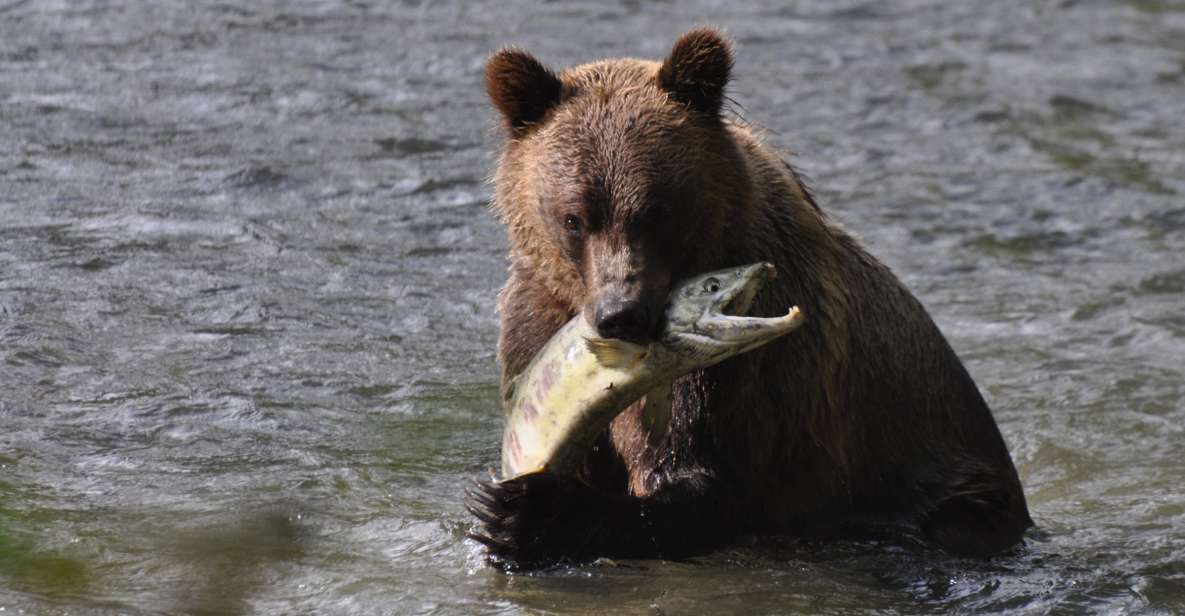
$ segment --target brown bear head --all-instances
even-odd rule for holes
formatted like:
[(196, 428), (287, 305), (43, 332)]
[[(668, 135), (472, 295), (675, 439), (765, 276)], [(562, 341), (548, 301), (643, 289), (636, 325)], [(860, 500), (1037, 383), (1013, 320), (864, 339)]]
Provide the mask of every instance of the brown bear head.
[(583, 310), (590, 324), (606, 337), (645, 341), (655, 334), (671, 282), (718, 265), (737, 204), (747, 199), (746, 167), (721, 113), (733, 60), (730, 43), (716, 30), (700, 29), (681, 36), (664, 62), (612, 59), (570, 68), (557, 75), (525, 51), (504, 48), (488, 61), (485, 77), (488, 94), (503, 116), (508, 137), (495, 178), (494, 210), (507, 225), (515, 271), (534, 280), (573, 313)]

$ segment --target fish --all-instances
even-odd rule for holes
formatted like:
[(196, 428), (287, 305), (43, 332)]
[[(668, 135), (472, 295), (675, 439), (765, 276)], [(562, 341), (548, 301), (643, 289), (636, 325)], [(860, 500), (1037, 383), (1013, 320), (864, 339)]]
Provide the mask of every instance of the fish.
[(505, 417), (502, 448), (501, 481), (543, 471), (574, 477), (579, 476), (580, 466), (596, 439), (625, 408), (645, 396), (643, 415), (653, 445), (669, 428), (672, 396), (673, 379), (759, 347), (798, 328), (804, 321), (803, 313), (794, 305), (784, 316), (767, 318), (744, 316), (762, 286), (776, 275), (776, 268), (767, 262), (704, 273), (679, 282), (670, 292), (661, 331), (652, 343), (644, 344), (600, 337), (582, 313), (564, 325), (507, 386), (503, 402)]

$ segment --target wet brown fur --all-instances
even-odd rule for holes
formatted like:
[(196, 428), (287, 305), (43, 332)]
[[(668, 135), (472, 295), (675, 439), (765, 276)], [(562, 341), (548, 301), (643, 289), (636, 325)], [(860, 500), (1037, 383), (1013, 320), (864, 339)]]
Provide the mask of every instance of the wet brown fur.
[[(798, 332), (757, 350), (676, 381), (671, 431), (652, 448), (638, 403), (619, 416), (590, 458), (586, 480), (600, 491), (641, 507), (684, 499), (703, 506), (712, 524), (686, 532), (809, 534), (848, 519), (873, 519), (910, 527), (957, 551), (989, 553), (1016, 543), (1029, 520), (1017, 476), (992, 417), (969, 376), (923, 308), (894, 275), (818, 207), (794, 170), (748, 126), (721, 116), (723, 92), (733, 60), (730, 45), (718, 32), (703, 28), (682, 37), (665, 63), (628, 59), (606, 60), (569, 69), (556, 76), (519, 50), (496, 53), (487, 69), (487, 88), (506, 121), (508, 137), (495, 176), (494, 212), (506, 224), (510, 245), (511, 275), (497, 302), (502, 324), (498, 353), (505, 385), (561, 326), (609, 288), (653, 300), (664, 296), (672, 281), (713, 269), (763, 261), (775, 263), (779, 276), (759, 295), (753, 314), (776, 317), (798, 304), (808, 321)], [(546, 529), (521, 529), (525, 515), (519, 512), (517, 526), (489, 526), (501, 546), (516, 532), (547, 536)], [(564, 218), (578, 215), (587, 226), (580, 242), (565, 235)], [(502, 554), (513, 562), (514, 548)]]

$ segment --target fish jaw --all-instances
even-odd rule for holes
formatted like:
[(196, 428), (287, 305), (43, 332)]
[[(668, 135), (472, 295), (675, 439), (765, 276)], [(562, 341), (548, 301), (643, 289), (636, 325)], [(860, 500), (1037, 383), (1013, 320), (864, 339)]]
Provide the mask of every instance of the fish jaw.
[(664, 341), (665, 348), (695, 367), (706, 367), (763, 345), (800, 327), (805, 319), (798, 307), (792, 307), (785, 316), (768, 318), (716, 315), (709, 319), (701, 320), (694, 330), (670, 334)]
[(776, 272), (773, 265), (766, 263), (757, 263), (751, 265), (709, 272), (683, 281), (671, 293), (666, 317), (665, 336), (693, 331), (699, 322), (724, 314), (726, 310), (740, 315), (748, 311), (757, 293)]
[(751, 343), (761, 344), (794, 330), (803, 323), (803, 314), (796, 305), (789, 309), (785, 316), (769, 318), (717, 314), (707, 315), (697, 323), (694, 333), (728, 345), (747, 345)]
[(682, 358), (683, 362), (703, 367), (762, 345), (799, 327), (803, 318), (797, 307), (791, 307), (785, 316), (770, 318), (743, 316), (750, 309), (757, 294), (767, 282), (776, 276), (776, 270), (772, 264), (762, 262), (750, 265), (707, 273), (687, 280), (672, 294), (668, 324), (664, 333), (663, 344), (669, 351)]

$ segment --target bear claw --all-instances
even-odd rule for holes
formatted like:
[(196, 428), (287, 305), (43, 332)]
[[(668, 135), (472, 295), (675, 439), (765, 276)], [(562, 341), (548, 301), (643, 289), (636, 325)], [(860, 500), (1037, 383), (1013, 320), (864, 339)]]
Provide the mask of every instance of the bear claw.
[(475, 480), (465, 490), (466, 500), (465, 507), (477, 520), (477, 524), (465, 535), (487, 547), (486, 561), (492, 565), (508, 571), (532, 569), (556, 564), (580, 555), (588, 533), (597, 521), (597, 514), (591, 504), (599, 501), (599, 495), (591, 494), (592, 490), (576, 481), (546, 473), (534, 473), (499, 482)]

